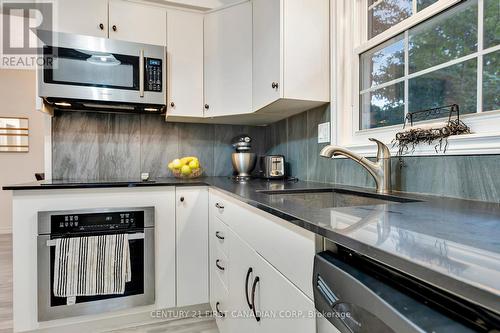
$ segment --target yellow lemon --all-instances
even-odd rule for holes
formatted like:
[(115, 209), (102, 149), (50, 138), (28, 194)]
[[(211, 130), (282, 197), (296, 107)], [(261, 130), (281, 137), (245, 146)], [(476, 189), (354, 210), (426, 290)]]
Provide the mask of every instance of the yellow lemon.
[(197, 159), (193, 159), (193, 160), (189, 162), (189, 167), (192, 169), (198, 169), (200, 166), (199, 161)]
[(172, 161), (172, 166), (173, 168), (178, 169), (182, 167), (182, 163), (181, 163), (180, 159), (176, 159)]
[(181, 168), (181, 173), (186, 176), (191, 174), (191, 168), (187, 165), (183, 165)]

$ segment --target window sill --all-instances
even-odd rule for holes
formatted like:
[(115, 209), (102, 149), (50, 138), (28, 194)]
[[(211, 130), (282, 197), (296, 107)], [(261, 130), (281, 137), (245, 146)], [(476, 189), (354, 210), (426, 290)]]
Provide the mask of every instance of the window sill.
[[(446, 152), (440, 151), (436, 152), (433, 144), (430, 145), (424, 144), (417, 146), (414, 152), (407, 154), (403, 156), (431, 156), (454, 155), (475, 155), (496, 154), (500, 154), (500, 132), (489, 132), (491, 133), (471, 134), (452, 136), (448, 138), (448, 146)], [(377, 146), (373, 143), (367, 143), (369, 144), (351, 145), (344, 147), (362, 156), (371, 157), (375, 157), (377, 152)], [(390, 149), (393, 156), (396, 156), (399, 149), (390, 142), (385, 142)], [(435, 144), (439, 144), (437, 140)]]

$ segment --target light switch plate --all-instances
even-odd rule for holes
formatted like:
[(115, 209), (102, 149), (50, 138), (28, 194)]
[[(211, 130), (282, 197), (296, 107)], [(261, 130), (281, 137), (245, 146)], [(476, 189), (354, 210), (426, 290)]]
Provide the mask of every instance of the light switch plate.
[(326, 122), (318, 125), (318, 143), (326, 143), (330, 142), (330, 122)]

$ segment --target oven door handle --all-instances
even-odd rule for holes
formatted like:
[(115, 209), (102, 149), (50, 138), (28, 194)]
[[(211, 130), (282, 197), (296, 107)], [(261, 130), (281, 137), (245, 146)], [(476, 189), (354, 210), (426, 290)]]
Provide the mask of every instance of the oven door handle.
[(140, 52), (139, 63), (139, 95), (141, 98), (144, 97), (144, 89), (145, 91), (144, 84), (144, 77), (145, 63), (144, 50), (141, 50)]
[[(128, 240), (143, 239), (145, 238), (145, 234), (143, 233), (130, 233), (132, 234), (127, 234), (128, 238)], [(47, 240), (46, 245), (50, 247), (51, 246), (55, 246), (56, 244), (56, 239), (50, 239), (52, 240)]]

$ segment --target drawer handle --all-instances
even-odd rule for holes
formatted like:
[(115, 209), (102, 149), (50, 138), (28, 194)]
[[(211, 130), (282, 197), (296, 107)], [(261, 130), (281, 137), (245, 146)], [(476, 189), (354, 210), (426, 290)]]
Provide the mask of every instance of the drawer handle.
[(222, 237), (219, 231), (216, 231), (215, 235), (218, 239), (223, 240), (226, 238), (223, 236)]
[(247, 303), (250, 309), (252, 309), (252, 305), (249, 298), (248, 291), (248, 286), (250, 275), (253, 271), (253, 269), (254, 268), (250, 267), (247, 272), (245, 282), (245, 294)]
[(217, 203), (215, 204), (216, 208), (220, 209), (224, 209), (224, 205), (220, 203)]
[(225, 270), (225, 267), (221, 266), (220, 263), (220, 259), (218, 259), (217, 258), (216, 263), (217, 268), (223, 271)]
[(251, 298), (252, 305), (252, 309), (256, 320), (258, 323), (261, 319), (260, 316), (257, 315), (255, 303), (255, 295), (257, 283), (259, 283), (260, 280), (258, 276), (257, 276), (254, 281), (253, 283), (252, 290), (252, 300)]
[(220, 304), (220, 302), (216, 302), (216, 309), (217, 315), (218, 315), (223, 318), (225, 317), (225, 313), (221, 312), (219, 308)]

